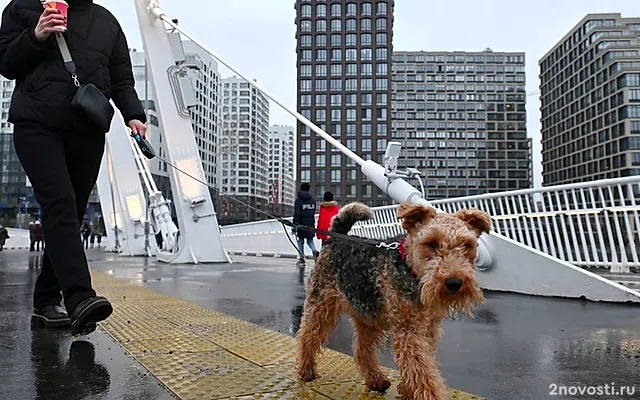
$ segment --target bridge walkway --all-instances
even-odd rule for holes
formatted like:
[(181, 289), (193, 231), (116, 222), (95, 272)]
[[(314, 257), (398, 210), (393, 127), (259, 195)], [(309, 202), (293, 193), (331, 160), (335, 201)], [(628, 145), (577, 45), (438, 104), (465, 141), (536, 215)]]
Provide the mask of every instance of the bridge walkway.
[[(125, 258), (89, 250), (95, 288), (114, 302), (115, 314), (92, 335), (74, 340), (63, 332), (29, 331), (31, 291), (42, 258), (39, 253), (16, 250), (0, 253), (0, 327), (2, 362), (0, 373), (1, 382), (0, 398), (36, 398), (44, 392), (51, 398), (83, 398), (97, 395), (101, 398), (264, 399), (395, 399), (395, 390), (382, 397), (366, 393), (351, 358), (352, 329), (345, 317), (332, 334), (320, 365), (321, 380), (306, 386), (296, 381), (292, 373), (295, 337), (301, 319), (305, 277), (311, 268), (301, 272), (294, 266), (295, 260), (235, 256), (233, 265), (165, 265), (143, 258)], [(444, 337), (438, 353), (442, 371), (452, 389), (453, 399), (547, 399), (551, 384), (632, 384), (640, 367), (640, 324), (636, 307), (539, 298), (487, 292), (487, 302), (479, 308), (475, 319), (461, 317), (444, 322)], [(385, 346), (380, 357), (391, 376), (396, 376), (390, 350)]]

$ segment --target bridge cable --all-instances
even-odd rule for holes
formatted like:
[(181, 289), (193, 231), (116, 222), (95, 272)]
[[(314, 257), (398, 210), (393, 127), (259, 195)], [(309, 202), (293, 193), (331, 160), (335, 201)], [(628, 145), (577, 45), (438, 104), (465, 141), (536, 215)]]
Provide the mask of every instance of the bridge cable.
[(294, 244), (286, 230), (286, 226), (311, 232), (323, 234), (331, 237), (373, 246), (380, 248), (385, 248), (389, 250), (396, 250), (399, 246), (399, 242), (393, 242), (388, 244), (384, 241), (358, 237), (320, 229), (298, 224), (280, 217), (275, 216), (265, 211), (259, 209), (245, 202), (214, 187), (174, 165), (163, 158), (155, 154), (155, 158), (165, 163), (175, 170), (200, 183), (224, 197), (229, 198), (247, 207), (272, 219), (276, 220), (282, 224), (288, 239), (294, 248), (300, 253), (298, 247)]

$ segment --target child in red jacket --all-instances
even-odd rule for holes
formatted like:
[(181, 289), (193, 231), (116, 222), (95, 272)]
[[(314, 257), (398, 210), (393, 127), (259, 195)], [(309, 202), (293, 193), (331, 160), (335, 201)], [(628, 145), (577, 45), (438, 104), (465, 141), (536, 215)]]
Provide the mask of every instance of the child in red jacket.
[[(328, 231), (330, 227), (332, 218), (339, 213), (339, 208), (338, 203), (334, 200), (332, 192), (327, 191), (324, 195), (323, 201), (320, 205), (319, 214), (317, 225), (317, 229), (321, 230)], [(328, 236), (321, 233), (317, 233), (317, 238), (323, 241), (328, 240)]]

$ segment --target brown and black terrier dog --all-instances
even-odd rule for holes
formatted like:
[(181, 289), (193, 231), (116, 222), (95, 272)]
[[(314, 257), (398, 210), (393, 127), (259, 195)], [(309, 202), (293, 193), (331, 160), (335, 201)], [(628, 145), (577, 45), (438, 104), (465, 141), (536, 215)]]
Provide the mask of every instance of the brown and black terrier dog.
[[(398, 215), (407, 234), (389, 239), (387, 243), (395, 241), (401, 244), (396, 251), (338, 238), (330, 238), (324, 245), (309, 278), (302, 322), (298, 335), (297, 375), (306, 382), (317, 378), (316, 359), (343, 311), (351, 317), (355, 333), (354, 359), (368, 389), (384, 393), (392, 384), (381, 370), (375, 354), (385, 340), (387, 331), (391, 333), (394, 357), (400, 376), (398, 391), (403, 398), (414, 400), (440, 400), (449, 398), (445, 383), (439, 372), (435, 356), (441, 328), (441, 321), (451, 312), (468, 312), (485, 299), (475, 277), (475, 262), (479, 235), (490, 230), (490, 216), (478, 210), (462, 210), (454, 214), (437, 213), (434, 208), (416, 204), (401, 204), (398, 210)], [(374, 218), (372, 211), (362, 203), (352, 203), (344, 208), (332, 221), (331, 231), (347, 234), (356, 222)]]

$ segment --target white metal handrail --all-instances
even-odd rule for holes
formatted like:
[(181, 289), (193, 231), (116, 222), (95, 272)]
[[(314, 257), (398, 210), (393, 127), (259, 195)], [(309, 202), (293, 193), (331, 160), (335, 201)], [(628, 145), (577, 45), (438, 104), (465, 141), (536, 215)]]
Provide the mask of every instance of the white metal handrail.
[[(629, 267), (640, 267), (640, 181), (640, 177), (627, 177), (592, 182), (504, 192), (435, 201), (430, 203), (451, 214), (463, 208), (477, 208), (489, 213), (492, 217), (494, 231), (526, 245), (573, 264), (584, 267), (610, 268), (614, 272), (629, 272)], [(244, 235), (261, 235), (262, 254), (296, 254), (287, 240), (281, 225), (275, 221), (262, 221), (222, 227), (225, 244)], [(397, 205), (374, 208), (374, 220), (356, 223), (351, 234), (381, 239), (403, 233), (396, 214)], [(280, 242), (271, 251), (265, 247), (264, 236), (280, 236)], [(247, 241), (246, 237), (234, 247), (250, 253), (254, 244)]]

